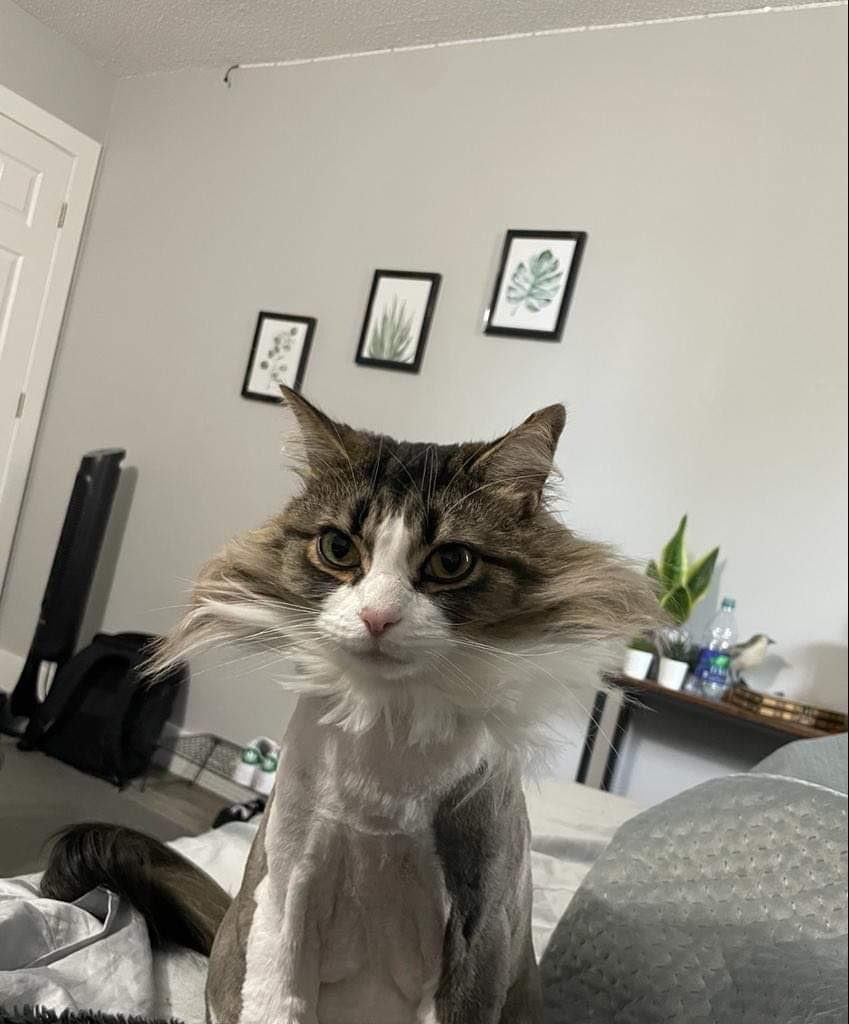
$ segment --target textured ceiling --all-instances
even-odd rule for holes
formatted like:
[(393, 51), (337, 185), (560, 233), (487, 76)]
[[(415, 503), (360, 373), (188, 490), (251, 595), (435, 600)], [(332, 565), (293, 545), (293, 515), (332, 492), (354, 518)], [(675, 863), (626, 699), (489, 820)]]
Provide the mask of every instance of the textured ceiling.
[[(116, 75), (122, 76), (178, 70), (189, 67), (225, 67), (236, 62), (285, 61), (513, 34), (758, 9), (763, 6), (754, 0), (459, 0), (58, 0), (16, 0), (19, 6), (72, 42)], [(769, 0), (771, 7), (794, 6), (793, 0)]]

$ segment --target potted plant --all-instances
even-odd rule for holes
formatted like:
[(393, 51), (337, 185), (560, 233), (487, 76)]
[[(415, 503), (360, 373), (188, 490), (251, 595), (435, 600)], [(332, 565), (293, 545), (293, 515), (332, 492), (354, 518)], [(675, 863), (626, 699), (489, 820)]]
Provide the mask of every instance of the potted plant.
[(685, 680), (690, 667), (693, 650), (689, 635), (684, 626), (689, 619), (694, 607), (704, 596), (709, 586), (719, 554), (719, 547), (715, 548), (690, 565), (685, 540), (688, 517), (684, 514), (674, 535), (664, 548), (658, 561), (649, 561), (646, 572), (657, 583), (660, 603), (675, 626), (659, 631), (658, 642), (661, 654), (658, 671), (658, 684), (671, 689), (679, 689)]
[(692, 652), (693, 648), (685, 631), (673, 639), (670, 635), (676, 631), (670, 630), (661, 641), (662, 645), (662, 652), (658, 666), (657, 683), (667, 689), (680, 690), (693, 664)]
[(641, 635), (633, 638), (627, 649), (623, 669), (624, 675), (637, 680), (646, 680), (657, 651), (654, 641), (649, 637)]

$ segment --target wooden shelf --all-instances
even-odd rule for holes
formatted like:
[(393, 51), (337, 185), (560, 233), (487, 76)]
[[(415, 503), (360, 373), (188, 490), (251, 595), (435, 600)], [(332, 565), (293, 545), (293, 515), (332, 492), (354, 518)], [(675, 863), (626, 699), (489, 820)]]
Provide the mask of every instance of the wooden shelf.
[(638, 702), (650, 707), (674, 707), (726, 720), (736, 720), (739, 724), (773, 734), (797, 738), (818, 738), (834, 734), (827, 731), (790, 721), (764, 716), (724, 701), (714, 701), (692, 693), (667, 689), (652, 681), (642, 681), (623, 676), (617, 676), (607, 679), (612, 685), (636, 697)]

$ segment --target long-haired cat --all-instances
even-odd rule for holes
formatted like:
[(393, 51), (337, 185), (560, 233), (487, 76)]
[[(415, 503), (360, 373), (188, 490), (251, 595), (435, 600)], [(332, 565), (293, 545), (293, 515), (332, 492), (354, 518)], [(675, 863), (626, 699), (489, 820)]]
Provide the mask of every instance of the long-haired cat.
[[(228, 638), (285, 650), (300, 666), (299, 701), (287, 731), (275, 789), (252, 849), (240, 891), (225, 913), (212, 945), (207, 992), (208, 1020), (232, 1024), (540, 1024), (542, 1009), (531, 936), (529, 832), (520, 779), (522, 761), (565, 707), (569, 691), (599, 684), (599, 673), (613, 664), (625, 639), (655, 622), (659, 610), (649, 584), (603, 546), (575, 537), (547, 507), (544, 492), (566, 413), (560, 404), (543, 409), (495, 442), (446, 445), (402, 443), (336, 423), (296, 393), (284, 394), (296, 420), (303, 489), (268, 524), (235, 540), (201, 572), (190, 610), (159, 655), (162, 664)], [(197, 925), (202, 949), (219, 919)], [(61, 877), (61, 851), (51, 878)]]

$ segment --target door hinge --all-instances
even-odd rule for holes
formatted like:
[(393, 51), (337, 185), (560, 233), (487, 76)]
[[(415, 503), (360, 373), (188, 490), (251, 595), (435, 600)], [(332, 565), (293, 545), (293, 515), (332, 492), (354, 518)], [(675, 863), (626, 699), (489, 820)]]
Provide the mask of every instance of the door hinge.
[(20, 419), (22, 416), (25, 404), (26, 396), (26, 392), (21, 392), (18, 399), (17, 404), (15, 415), (15, 419)]
[(68, 208), (68, 202), (63, 202), (60, 210), (57, 224), (58, 228), (62, 228), (64, 225)]

